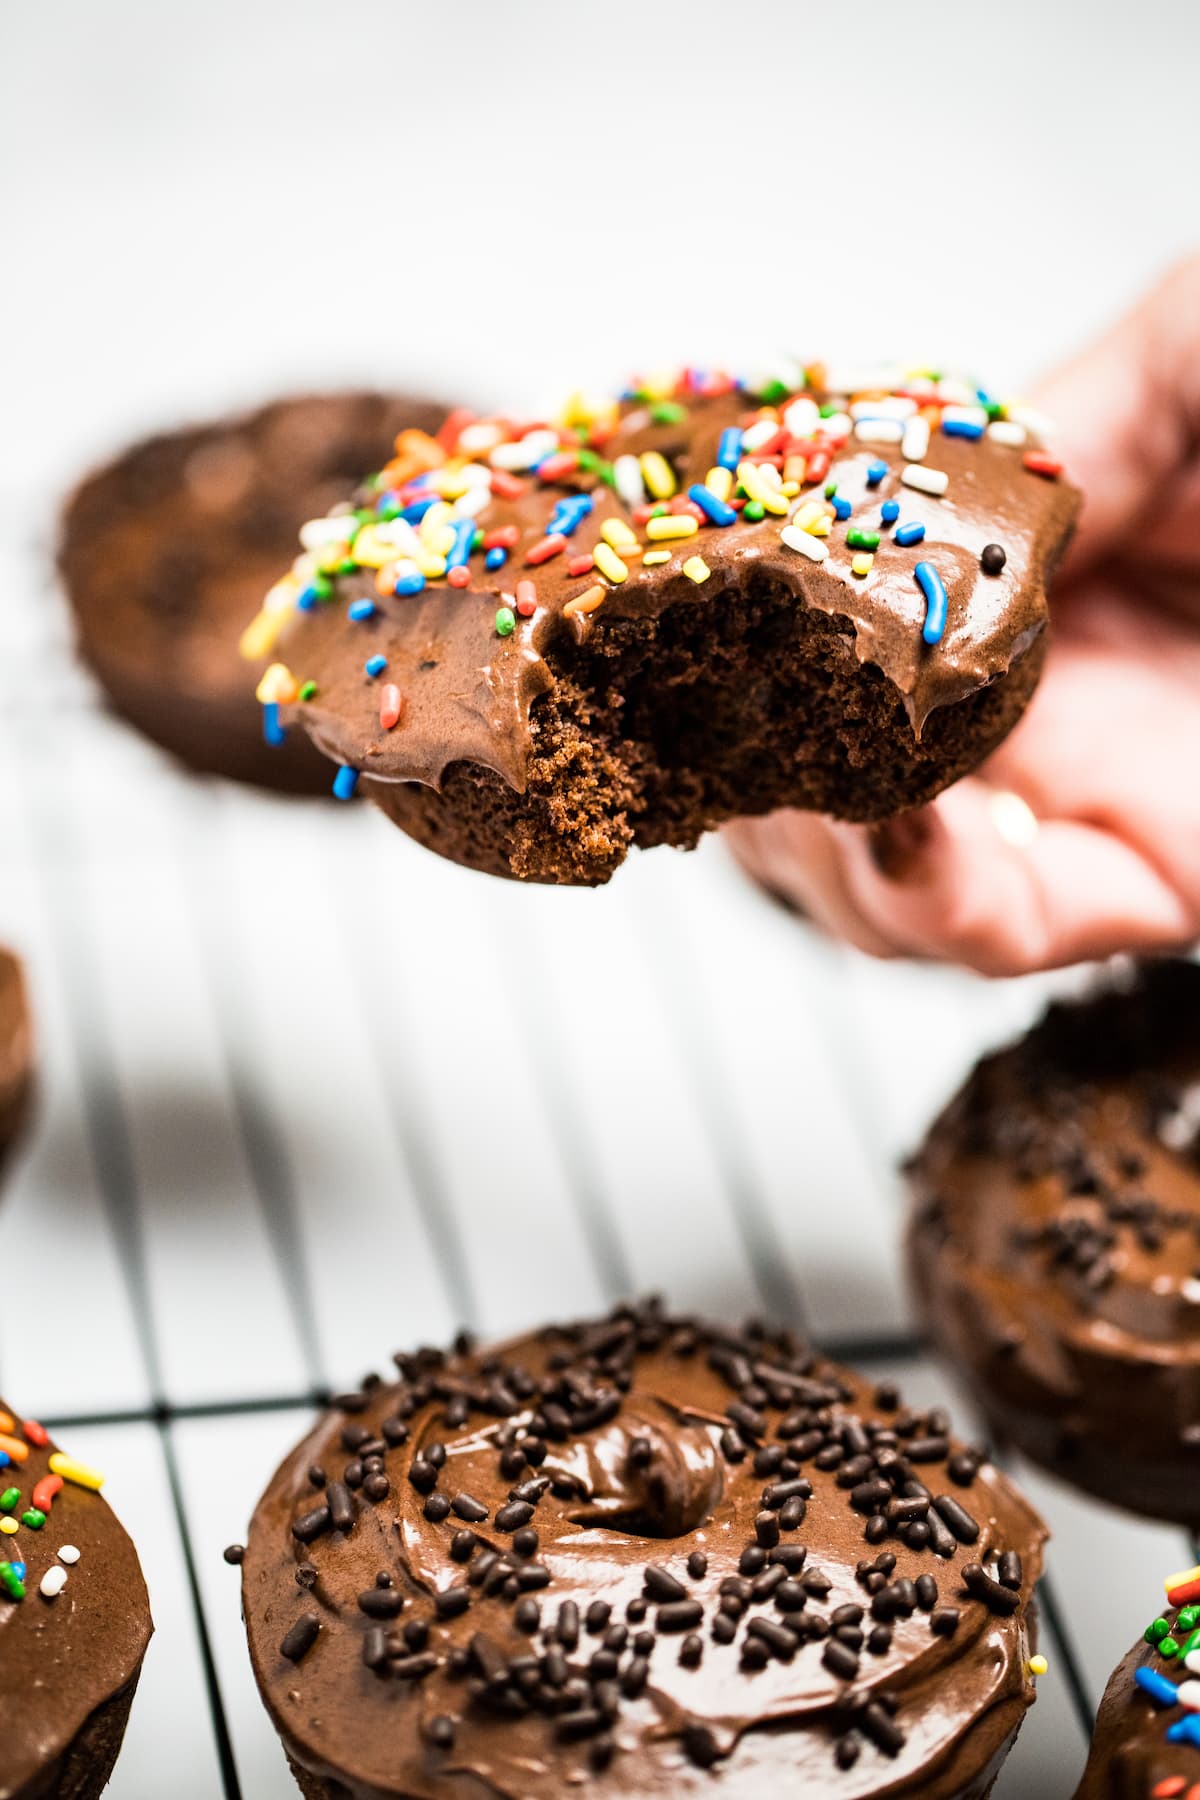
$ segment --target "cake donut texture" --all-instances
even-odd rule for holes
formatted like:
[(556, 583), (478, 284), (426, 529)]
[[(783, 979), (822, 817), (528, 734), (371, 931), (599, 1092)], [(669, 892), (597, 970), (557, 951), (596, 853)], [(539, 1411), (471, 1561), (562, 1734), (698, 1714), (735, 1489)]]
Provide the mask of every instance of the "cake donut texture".
[(1166, 1578), (1167, 1602), (1118, 1665), (1106, 1687), (1096, 1719), (1087, 1764), (1074, 1800), (1191, 1800), (1200, 1784), (1200, 1566)]
[(22, 1132), (30, 1110), (34, 1085), (34, 1050), (28, 1000), (21, 963), (12, 953), (0, 948), (0, 1166)]
[(96, 1489), (103, 1477), (61, 1452), (36, 1421), (22, 1420), (0, 1401), (0, 1800), (93, 1800), (105, 1788), (120, 1748), (152, 1626), (146, 1590), (134, 1546)]
[(908, 1411), (891, 1387), (874, 1388), (788, 1334), (751, 1326), (739, 1331), (666, 1316), (651, 1302), (595, 1321), (548, 1329), (491, 1350), (397, 1355), (399, 1377), (342, 1397), (276, 1472), (255, 1512), (243, 1558), (243, 1604), (255, 1676), (307, 1800), (555, 1800), (579, 1787), (601, 1796), (816, 1794), (943, 1799), (986, 1794), (1030, 1704), (1033, 1595), (1046, 1533), (1036, 1514), (981, 1454), (956, 1444), (941, 1413)]
[(635, 844), (694, 846), (702, 832), (731, 817), (792, 805), (868, 822), (917, 806), (980, 763), (1021, 715), (1039, 675), (1046, 618), (1045, 585), (1073, 523), (1078, 498), (1026, 426), (972, 387), (894, 371), (870, 377), (797, 367), (752, 391), (724, 377), (694, 375), (636, 388), (611, 405), (574, 400), (554, 426), (452, 415), (435, 439), (404, 431), (393, 457), (336, 517), (307, 522), (294, 571), (274, 587), (247, 643), (277, 657), (258, 695), (283, 724), (296, 718), (340, 768), (335, 791), (347, 798), (357, 786), (416, 839), (476, 869), (545, 882), (601, 883)]
[(1195, 1526), (1200, 1518), (1200, 966), (1174, 960), (1144, 965), (1133, 980), (1051, 1008), (1041, 1023), (1016, 1045), (984, 1060), (933, 1128), (911, 1171), (916, 1196), (908, 1252), (919, 1308), (930, 1335), (968, 1382), (993, 1426), (1052, 1471), (1103, 1498), (1133, 1510)]
[(328, 793), (327, 766), (300, 732), (275, 749), (263, 743), (261, 714), (246, 686), (247, 666), (237, 653), (237, 638), (263, 592), (294, 551), (296, 534), (305, 519), (335, 503), (366, 467), (386, 456), (396, 432), (406, 423), (435, 429), (446, 409), (413, 397), (353, 392), (282, 399), (259, 410), (144, 440), (84, 480), (64, 509), (59, 550), (60, 571), (75, 613), (79, 648), (119, 713), (190, 768), (293, 792)]

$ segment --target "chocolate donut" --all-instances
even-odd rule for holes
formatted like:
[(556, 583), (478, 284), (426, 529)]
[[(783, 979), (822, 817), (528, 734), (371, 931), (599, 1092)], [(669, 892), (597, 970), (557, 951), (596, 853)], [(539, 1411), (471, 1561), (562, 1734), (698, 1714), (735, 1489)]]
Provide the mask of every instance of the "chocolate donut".
[(1200, 1619), (1200, 1569), (1193, 1568), (1168, 1579), (1168, 1590), (1182, 1595), (1177, 1604), (1164, 1605), (1114, 1671), (1106, 1687), (1096, 1719), (1087, 1764), (1074, 1800), (1190, 1800), (1200, 1786)]
[(986, 1795), (1034, 1694), (1028, 1664), (1045, 1527), (996, 1468), (952, 1439), (942, 1413), (909, 1411), (897, 1395), (829, 1362), (792, 1334), (752, 1325), (740, 1331), (669, 1316), (649, 1302), (592, 1322), (553, 1327), (493, 1349), (397, 1355), (398, 1377), (342, 1396), (275, 1473), (255, 1512), (243, 1554), (243, 1607), (255, 1677), (307, 1800), (554, 1800), (576, 1788), (627, 1800), (719, 1793), (741, 1800), (773, 1792), (945, 1800)]
[(868, 822), (917, 806), (978, 765), (1021, 715), (1041, 670), (1046, 582), (1068, 538), (1079, 499), (1026, 427), (960, 384), (915, 377), (855, 377), (798, 368), (753, 392), (723, 377), (684, 376), (605, 406), (575, 401), (555, 428), (453, 414), (434, 442), (412, 431), (337, 518), (309, 521), (294, 572), (275, 586), (247, 641), (278, 656), (259, 692), (272, 721), (296, 717), (340, 768), (337, 793), (363, 792), (420, 842), (474, 868), (540, 882), (602, 883), (634, 844), (691, 846), (721, 820), (792, 805)]
[(1116, 1505), (1193, 1526), (1200, 1523), (1200, 965), (1174, 960), (1146, 964), (1130, 979), (1078, 1001), (1057, 1004), (1020, 1043), (984, 1059), (935, 1125), (911, 1168), (915, 1198), (907, 1248), (920, 1313), (931, 1337), (969, 1384), (994, 1429), (1060, 1476)]
[(10, 952), (0, 947), (0, 1167), (23, 1130), (30, 1111), (34, 1085), (34, 1049), (28, 1001), (21, 962)]
[(96, 1800), (106, 1785), (119, 1752), (152, 1625), (144, 1580), (133, 1544), (96, 1489), (103, 1477), (61, 1453), (38, 1423), (20, 1419), (0, 1401), (0, 1800)]
[(294, 552), (296, 533), (305, 519), (333, 504), (365, 468), (386, 455), (397, 430), (407, 421), (435, 430), (446, 409), (422, 399), (355, 392), (280, 400), (257, 411), (146, 439), (85, 479), (64, 508), (59, 553), (60, 572), (75, 613), (79, 649), (119, 714), (189, 767), (290, 792), (327, 794), (329, 770), (300, 731), (274, 750), (263, 742), (261, 714), (247, 688), (247, 667), (236, 650), (240, 631), (267, 586)]

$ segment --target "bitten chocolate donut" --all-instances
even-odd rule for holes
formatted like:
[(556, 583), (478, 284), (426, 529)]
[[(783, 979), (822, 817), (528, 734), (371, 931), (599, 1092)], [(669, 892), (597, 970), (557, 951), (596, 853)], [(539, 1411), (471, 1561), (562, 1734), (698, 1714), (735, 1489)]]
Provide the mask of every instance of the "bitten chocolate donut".
[(0, 1168), (23, 1131), (30, 1110), (34, 1085), (34, 1051), (29, 1006), (21, 963), (11, 952), (0, 948)]
[(258, 690), (270, 720), (296, 718), (339, 768), (334, 791), (346, 799), (358, 785), (401, 828), (444, 855), (478, 869), (540, 882), (602, 883), (634, 844), (691, 846), (721, 820), (792, 805), (868, 822), (920, 805), (983, 760), (1024, 711), (1042, 665), (1046, 581), (1068, 538), (1079, 498), (1025, 424), (971, 387), (896, 372), (876, 377), (797, 369), (754, 390), (694, 372), (603, 406), (574, 401), (556, 426), (453, 415), (436, 439), (404, 431), (392, 458), (336, 516), (308, 521), (294, 570), (276, 585), (247, 636), (250, 649), (278, 657)]
[(255, 1512), (242, 1560), (244, 1613), (256, 1678), (306, 1800), (557, 1800), (574, 1789), (625, 1800), (716, 1794), (758, 1800), (764, 1793), (934, 1799), (986, 1795), (1034, 1694), (1028, 1665), (1045, 1528), (997, 1469), (953, 1440), (943, 1414), (907, 1410), (891, 1385), (877, 1387), (827, 1361), (795, 1336), (753, 1325), (739, 1331), (666, 1315), (652, 1302), (487, 1349), (397, 1355), (398, 1378), (342, 1396), (276, 1472)]
[(1193, 1800), (1200, 1784), (1200, 1570), (1194, 1567), (1167, 1578), (1168, 1601), (1119, 1664), (1108, 1682), (1097, 1716), (1087, 1763), (1075, 1800)]
[(909, 1236), (909, 1257), (920, 1311), (929, 1334), (969, 1383), (993, 1427), (1054, 1472), (1112, 1503), (1193, 1526), (1200, 1524), (1200, 966), (1180, 960), (1143, 965), (1131, 983), (1110, 986), (1083, 1001), (1054, 1005), (1040, 1024), (1015, 1046), (985, 1059), (933, 1128), (911, 1171), (916, 1198)]
[(97, 1491), (103, 1477), (61, 1452), (36, 1421), (22, 1420), (0, 1401), (0, 1800), (96, 1800), (106, 1785), (119, 1752), (152, 1626), (144, 1579), (132, 1543)]
[(247, 688), (247, 669), (237, 650), (238, 636), (265, 589), (294, 551), (296, 534), (304, 520), (334, 503), (365, 468), (386, 455), (396, 432), (407, 422), (435, 429), (446, 411), (431, 401), (372, 393), (343, 393), (281, 400), (254, 412), (149, 438), (85, 479), (67, 504), (62, 523), (58, 565), (75, 614), (79, 648), (117, 711), (190, 768), (291, 792), (328, 793), (328, 768), (299, 730), (274, 750), (263, 743), (261, 714)]

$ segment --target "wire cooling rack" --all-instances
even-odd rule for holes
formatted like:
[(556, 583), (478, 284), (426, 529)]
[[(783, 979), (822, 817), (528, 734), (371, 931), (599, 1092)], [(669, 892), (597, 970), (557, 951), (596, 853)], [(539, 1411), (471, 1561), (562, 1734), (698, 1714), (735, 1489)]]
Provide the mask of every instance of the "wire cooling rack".
[[(52, 1421), (74, 1451), (108, 1470), (107, 1492), (139, 1544), (158, 1627), (111, 1790), (113, 1800), (183, 1800), (290, 1800), (295, 1792), (253, 1686), (240, 1625), (238, 1579), (219, 1553), (243, 1534), (257, 1494), (325, 1390), (354, 1380), (400, 1345), (445, 1340), (463, 1322), (490, 1336), (657, 1288), (685, 1308), (771, 1312), (929, 1403), (944, 1385), (911, 1333), (898, 1266), (899, 1159), (980, 1050), (1023, 1026), (1045, 999), (1044, 981), (989, 986), (945, 971), (876, 965), (825, 944), (744, 883), (718, 846), (635, 858), (601, 894), (520, 889), (462, 872), (418, 850), (367, 808), (278, 801), (187, 778), (105, 713), (71, 659), (65, 623), (27, 507), (0, 494), (6, 576), (0, 600), (0, 934), (27, 957), (39, 1033), (43, 1092), (35, 1133), (0, 1202), (0, 1383), (17, 1406)], [(1018, 1468), (1056, 1533), (1041, 1606), (1050, 1672), (996, 1792), (1010, 1800), (1066, 1800), (1081, 1765), (1090, 1717), (1108, 1672), (1147, 1613), (1162, 1571), (1192, 1558), (1174, 1530), (1137, 1523)]]

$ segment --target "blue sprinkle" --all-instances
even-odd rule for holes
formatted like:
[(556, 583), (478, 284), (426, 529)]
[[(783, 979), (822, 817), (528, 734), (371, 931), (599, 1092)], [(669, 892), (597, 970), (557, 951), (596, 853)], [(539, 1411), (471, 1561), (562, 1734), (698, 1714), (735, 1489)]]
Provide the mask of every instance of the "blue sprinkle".
[(1173, 1743), (1184, 1743), (1200, 1748), (1200, 1714), (1191, 1713), (1168, 1727), (1167, 1740)]
[(507, 559), (507, 550), (502, 545), (496, 545), (486, 551), (485, 558), (485, 566), (487, 570), (493, 571), (502, 567)]
[(948, 596), (942, 579), (936, 568), (928, 562), (922, 561), (915, 564), (914, 575), (926, 599), (927, 609), (922, 635), (925, 643), (931, 646), (939, 644), (946, 628), (948, 608)]
[(426, 578), (419, 570), (414, 568), (399, 575), (394, 586), (394, 594), (398, 597), (414, 595), (422, 591), (426, 584)]
[(24, 1561), (12, 1561), (9, 1566), (16, 1576), (18, 1580), (24, 1581), (28, 1567)]
[(351, 602), (348, 608), (348, 616), (351, 621), (360, 622), (368, 620), (376, 614), (377, 609), (374, 601), (367, 596), (358, 600)]
[(286, 731), (280, 722), (278, 703), (264, 703), (263, 708), (263, 736), (266, 743), (274, 748), (283, 744), (286, 738)]
[(876, 487), (888, 474), (888, 464), (881, 460), (873, 460), (868, 465), (866, 475), (867, 487)]
[(304, 588), (297, 597), (295, 604), (297, 609), (303, 611), (314, 610), (318, 604), (319, 600), (318, 592), (314, 586), (310, 585)]
[(922, 542), (926, 534), (926, 529), (923, 523), (911, 522), (898, 527), (894, 534), (894, 542), (904, 548)]
[(11, 1462), (10, 1456), (4, 1452), (0, 1452), (0, 1468), (8, 1467)]
[(735, 472), (741, 456), (743, 431), (737, 427), (729, 427), (722, 430), (717, 453), (717, 465)]
[(366, 675), (371, 678), (375, 678), (387, 668), (387, 657), (377, 653), (367, 660), (364, 666)]
[(695, 483), (690, 486), (688, 491), (689, 497), (701, 510), (712, 524), (723, 527), (732, 525), (737, 520), (738, 513), (703, 483)]
[(546, 535), (561, 534), (565, 536), (572, 535), (584, 518), (593, 510), (593, 498), (585, 493), (561, 499), (557, 502), (546, 528)]
[(455, 542), (445, 559), (447, 570), (466, 564), (470, 556), (473, 538), (477, 528), (473, 517), (456, 521), (453, 526)]
[(831, 502), (834, 508), (836, 516), (839, 521), (844, 521), (850, 518), (852, 511), (852, 506), (850, 501), (844, 497), (835, 494), (831, 498)]
[(332, 788), (334, 797), (342, 801), (348, 801), (353, 798), (359, 779), (359, 771), (348, 765), (339, 767), (335, 775)]
[(405, 521), (414, 524), (419, 523), (425, 515), (438, 502), (438, 496), (434, 494), (417, 500), (404, 507), (398, 516)]
[(1175, 1706), (1179, 1703), (1176, 1685), (1156, 1670), (1140, 1665), (1134, 1672), (1135, 1683), (1141, 1688), (1156, 1705), (1163, 1707)]
[(942, 432), (948, 436), (972, 439), (978, 439), (982, 437), (984, 429), (983, 425), (975, 421), (942, 418)]
[(900, 509), (899, 501), (895, 499), (890, 499), (883, 502), (881, 508), (881, 521), (886, 525), (893, 524), (898, 517)]

